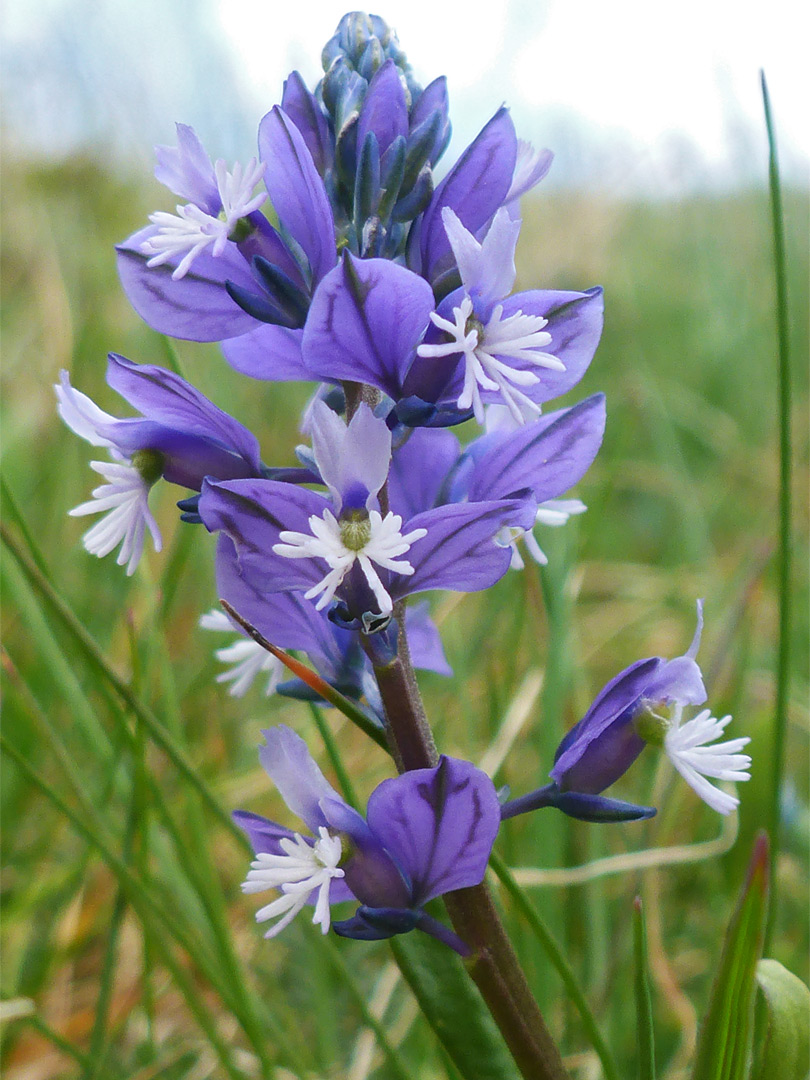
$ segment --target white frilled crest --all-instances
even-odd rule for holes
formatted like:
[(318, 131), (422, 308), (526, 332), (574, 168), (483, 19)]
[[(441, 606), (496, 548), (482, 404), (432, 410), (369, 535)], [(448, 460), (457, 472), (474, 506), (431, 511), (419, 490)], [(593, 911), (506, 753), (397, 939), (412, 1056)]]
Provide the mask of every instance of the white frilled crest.
[(311, 410), (311, 428), (314, 457), (320, 474), (332, 497), (335, 512), (326, 508), (321, 516), (311, 515), (308, 522), (311, 533), (282, 531), (272, 551), (290, 559), (321, 558), (329, 568), (323, 579), (304, 594), (307, 599), (319, 598), (316, 607), (319, 611), (330, 603), (346, 575), (357, 561), (384, 615), (392, 613), (393, 603), (374, 565), (407, 576), (414, 573), (413, 565), (401, 558), (415, 541), (427, 535), (424, 527), (402, 534), (403, 517), (390, 512), (383, 516), (375, 507), (377, 495), (387, 478), (391, 455), (391, 434), (384, 420), (377, 418), (367, 404), (361, 403), (348, 426), (323, 401), (316, 401)]
[(214, 217), (192, 203), (176, 206), (176, 214), (159, 211), (150, 215), (150, 220), (157, 228), (157, 232), (142, 243), (141, 251), (150, 256), (147, 267), (157, 267), (178, 256), (180, 261), (172, 273), (172, 279), (178, 280), (185, 276), (200, 253), (210, 248), (213, 256), (220, 256), (237, 222), (259, 208), (267, 197), (266, 191), (254, 196), (253, 190), (263, 177), (264, 165), (252, 158), (245, 169), (237, 162), (229, 173), (223, 160), (218, 160), (214, 167), (217, 187), (222, 207), (220, 216)]
[(510, 293), (515, 277), (514, 254), (520, 222), (512, 220), (505, 208), (498, 211), (483, 242), (479, 243), (448, 206), (441, 211), (445, 227), (466, 294), (449, 319), (433, 311), (431, 321), (450, 338), (444, 343), (419, 345), (417, 352), (421, 358), (442, 358), (461, 353), (465, 364), (463, 388), (457, 402), (459, 409), (466, 410), (472, 407), (477, 423), (484, 424), (484, 405), (480, 390), (497, 392), (518, 423), (525, 423), (526, 415), (535, 416), (542, 410), (522, 389), (537, 384), (539, 376), (522, 365), (559, 371), (565, 371), (563, 363), (546, 348), (552, 344), (551, 334), (546, 330), (547, 320), (540, 315), (517, 311), (504, 317), (504, 306), (500, 302)]

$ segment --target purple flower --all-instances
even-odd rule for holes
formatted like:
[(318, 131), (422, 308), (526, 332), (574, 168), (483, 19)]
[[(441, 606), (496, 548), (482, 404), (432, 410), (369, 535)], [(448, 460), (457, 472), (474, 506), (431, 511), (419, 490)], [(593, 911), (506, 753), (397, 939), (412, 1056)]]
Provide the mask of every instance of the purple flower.
[[(362, 648), (358, 632), (337, 625), (299, 593), (285, 592), (261, 594), (252, 589), (242, 575), (234, 544), (223, 533), (217, 542), (217, 593), (269, 641), (281, 648), (305, 652), (321, 676), (345, 695), (355, 699), (365, 696), (376, 720), (383, 720), (384, 714), (368, 658)], [(285, 670), (279, 661), (232, 623), (223, 611), (215, 610), (203, 616), (199, 624), (207, 629), (239, 633), (236, 642), (216, 652), (217, 659), (234, 666), (217, 676), (217, 682), (232, 682), (230, 694), (241, 697), (259, 674), (267, 673), (266, 695), (275, 691), (290, 696), (313, 699), (315, 693), (299, 680), (282, 681)], [(430, 670), (446, 675), (452, 674), (445, 657), (438, 632), (429, 616), (426, 602), (407, 609), (406, 626), (412, 663), (417, 669)]]
[(108, 482), (94, 490), (92, 499), (69, 512), (74, 516), (106, 512), (106, 516), (85, 534), (84, 545), (90, 553), (103, 557), (121, 543), (118, 561), (132, 575), (140, 559), (147, 527), (157, 550), (161, 550), (161, 535), (147, 504), (150, 490), (158, 479), (199, 491), (206, 475), (227, 479), (263, 475), (258, 443), (248, 430), (213, 404), (180, 377), (156, 366), (135, 364), (121, 356), (110, 354), (106, 381), (143, 415), (121, 420), (102, 411), (92, 400), (72, 387), (67, 372), (62, 371), (60, 384), (55, 387), (59, 414), (72, 431), (95, 446), (107, 447), (114, 461), (90, 463)]
[(420, 273), (435, 287), (443, 275), (453, 271), (452, 255), (442, 216), (444, 209), (449, 207), (471, 233), (476, 234), (487, 227), (496, 212), (508, 199), (514, 176), (517, 159), (517, 140), (513, 123), (507, 109), (502, 107), (484, 127), (436, 189), (430, 203), (412, 231), (409, 241), (408, 262), (410, 267)]
[(735, 781), (750, 779), (747, 772), (752, 760), (739, 752), (750, 740), (746, 737), (719, 744), (714, 742), (731, 719), (715, 720), (706, 709), (682, 726), (683, 707), (703, 704), (707, 695), (696, 658), (703, 627), (702, 600), (697, 603), (697, 629), (687, 653), (670, 661), (657, 656), (635, 662), (609, 682), (600, 692), (581, 721), (561, 740), (551, 772), (552, 784), (509, 802), (503, 808), (504, 819), (543, 806), (555, 806), (573, 817), (591, 821), (630, 820), (652, 816), (655, 810), (603, 797), (599, 794), (623, 775), (648, 743), (662, 747), (674, 766), (707, 804), (722, 814), (729, 813), (740, 800), (708, 783), (706, 776)]
[[(178, 148), (158, 147), (157, 178), (190, 202), (177, 208), (177, 215), (159, 212), (151, 216), (152, 225), (135, 233), (118, 247), (119, 272), (127, 295), (138, 313), (156, 330), (176, 337), (202, 341), (222, 341), (248, 335), (248, 342), (226, 358), (240, 371), (262, 379), (306, 378), (300, 363), (300, 339), (312, 288), (336, 260), (334, 223), (328, 197), (303, 135), (279, 107), (263, 119), (259, 133), (260, 162), (228, 172), (220, 160), (213, 166), (191, 128), (178, 124)], [(259, 181), (264, 180), (288, 243), (258, 210), (268, 195), (251, 193)]]
[(281, 725), (264, 732), (266, 743), (260, 750), (260, 760), (290, 809), (312, 834), (304, 836), (250, 812), (237, 811), (233, 817), (249, 836), (256, 855), (242, 889), (249, 894), (277, 888), (281, 895), (256, 913), (257, 921), (277, 920), (265, 936), (276, 936), (308, 904), (314, 905), (313, 923), (327, 933), (331, 924), (331, 905), (348, 899), (361, 903), (352, 918), (333, 925), (340, 936), (377, 940), (419, 928), (465, 955), (470, 951), (452, 931), (421, 910), (428, 901), (447, 892), (480, 884), (500, 822), (499, 802), (491, 779), (467, 762), (442, 756), (436, 768), (415, 770), (382, 782), (369, 798), (366, 820), (350, 807), (327, 782), (299, 736)]
[(501, 528), (510, 525), (525, 529), (534, 519), (533, 507), (522, 498), (481, 501), (429, 509), (405, 522), (399, 513), (380, 511), (378, 495), (387, 477), (391, 453), (391, 436), (387, 424), (362, 403), (348, 426), (320, 400), (312, 408), (312, 433), (315, 464), (332, 498), (288, 484), (251, 480), (205, 484), (198, 510), (209, 531), (223, 530), (236, 545), (241, 572), (251, 587), (261, 594), (283, 591), (301, 592), (321, 610), (337, 597), (344, 622), (371, 631), (387, 625), (395, 601), (413, 593), (441, 588), (473, 591), (489, 587), (505, 573), (511, 559), (508, 550), (493, 541)]
[[(540, 404), (572, 388), (584, 374), (598, 344), (602, 322), (601, 292), (527, 292), (496, 302), (494, 296), (506, 289), (514, 274), (512, 256), (515, 225), (502, 210), (482, 246), (472, 239), (476, 251), (461, 265), (478, 267), (468, 278), (475, 301), (461, 289), (450, 295), (435, 312), (433, 292), (425, 280), (406, 268), (381, 258), (360, 260), (347, 253), (337, 267), (325, 276), (314, 296), (303, 335), (302, 358), (311, 378), (332, 382), (360, 381), (377, 387), (396, 403), (396, 416), (406, 426), (458, 423), (474, 413), (483, 422), (483, 402), (506, 403), (519, 423), (537, 416)], [(538, 365), (548, 332), (555, 343), (554, 371)], [(509, 230), (508, 251), (495, 245)], [(459, 329), (446, 334), (435, 319)]]
[[(484, 403), (506, 404), (518, 424), (540, 414), (540, 404), (568, 390), (582, 375), (593, 354), (601, 332), (601, 293), (566, 295), (536, 291), (508, 296), (515, 279), (514, 253), (521, 224), (505, 208), (499, 209), (481, 243), (463, 224), (449, 206), (442, 209), (442, 219), (463, 286), (449, 295), (430, 316), (433, 325), (417, 349), (417, 357), (405, 382), (404, 392), (425, 398), (425, 389), (453, 401), (462, 414), (472, 408), (477, 422), (484, 424)], [(568, 373), (569, 357), (574, 369)]]
[[(517, 426), (505, 407), (490, 406), (487, 415), (487, 434), (470, 443), (457, 462), (447, 484), (449, 498), (454, 501), (466, 499), (477, 500), (485, 494), (489, 497), (507, 498), (529, 490), (536, 501), (534, 525), (563, 526), (570, 515), (585, 512), (586, 506), (577, 499), (559, 499), (561, 495), (580, 480), (592, 463), (601, 445), (605, 424), (605, 398), (599, 393), (570, 408), (547, 414), (524, 426)], [(537, 562), (545, 566), (547, 559), (529, 528), (519, 538)], [(512, 568), (520, 569), (524, 565), (515, 540), (505, 536), (503, 542), (512, 542)]]

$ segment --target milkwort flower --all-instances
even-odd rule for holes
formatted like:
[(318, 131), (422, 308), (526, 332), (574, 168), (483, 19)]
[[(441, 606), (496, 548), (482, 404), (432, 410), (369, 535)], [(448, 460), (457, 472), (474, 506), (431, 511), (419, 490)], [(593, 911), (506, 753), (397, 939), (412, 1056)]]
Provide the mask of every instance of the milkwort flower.
[[(504, 207), (497, 212), (486, 235), (481, 243), (465, 228), (449, 206), (442, 210), (442, 218), (464, 288), (449, 296), (442, 305), (443, 311), (431, 313), (431, 321), (447, 340), (436, 343), (424, 343), (417, 348), (417, 356), (430, 359), (460, 358), (464, 366), (462, 389), (456, 403), (460, 411), (467, 411), (471, 406), (478, 424), (484, 423), (482, 390), (493, 392), (509, 409), (516, 421), (523, 422), (523, 409), (539, 415), (541, 409), (520, 387), (528, 388), (538, 383), (537, 367), (559, 372), (565, 370), (564, 364), (548, 350), (553, 338), (547, 331), (548, 319), (519, 307), (506, 314), (503, 302), (511, 290), (515, 276), (514, 254), (520, 227)], [(521, 303), (520, 293), (514, 303)]]
[(680, 774), (711, 808), (728, 815), (739, 803), (739, 799), (709, 783), (706, 776), (727, 781), (749, 780), (750, 756), (738, 753), (751, 739), (744, 737), (717, 744), (716, 740), (732, 718), (714, 719), (708, 709), (681, 725), (684, 707), (702, 705), (707, 696), (700, 668), (696, 661), (703, 625), (702, 601), (697, 601), (698, 622), (693, 641), (685, 654), (670, 661), (657, 656), (635, 662), (609, 682), (600, 692), (581, 721), (565, 735), (556, 752), (549, 785), (506, 803), (503, 808), (504, 819), (544, 806), (555, 806), (570, 816), (589, 821), (631, 820), (653, 816), (656, 808), (637, 806), (600, 795), (627, 771), (648, 743), (662, 748)]
[[(534, 535), (533, 528), (539, 525), (563, 526), (571, 514), (584, 512), (586, 506), (578, 500), (559, 498), (581, 479), (592, 463), (601, 445), (606, 420), (604, 395), (596, 394), (569, 408), (549, 413), (523, 426), (492, 418), (486, 434), (471, 442), (460, 456), (447, 480), (446, 492), (451, 501), (476, 500), (484, 496), (505, 498), (529, 491), (535, 501), (535, 515), (531, 527), (514, 537), (505, 529), (501, 535), (501, 542), (512, 547), (512, 568), (520, 569), (524, 566), (517, 543), (523, 543), (538, 564), (545, 565), (547, 560)], [(504, 407), (490, 406), (486, 415), (489, 422), (493, 410), (507, 411)]]
[[(280, 648), (304, 652), (322, 677), (345, 696), (355, 700), (365, 698), (374, 720), (382, 723), (384, 714), (369, 660), (361, 645), (358, 632), (339, 626), (299, 593), (289, 592), (259, 594), (243, 579), (234, 545), (226, 535), (220, 534), (217, 547), (217, 593), (268, 641)], [(284, 668), (280, 661), (231, 622), (224, 612), (214, 611), (202, 617), (200, 624), (208, 629), (238, 631), (236, 643), (216, 652), (217, 659), (235, 666), (217, 675), (217, 682), (231, 682), (230, 695), (242, 697), (258, 674), (268, 672), (267, 696), (275, 691), (286, 696), (318, 701), (320, 705), (328, 704), (300, 679), (287, 677), (283, 682)], [(407, 609), (405, 620), (411, 660), (415, 668), (448, 675), (452, 673), (444, 654), (438, 630), (429, 616), (427, 603), (421, 603)]]
[[(518, 140), (507, 108), (499, 109), (434, 190), (433, 170), (448, 143), (450, 133), (446, 80), (440, 76), (423, 89), (416, 81), (394, 34), (380, 18), (355, 12), (344, 17), (323, 53), (324, 76), (312, 94), (296, 71), (286, 80), (281, 100), (259, 123), (258, 160), (228, 172), (221, 160), (214, 166), (190, 126), (177, 125), (177, 147), (158, 146), (156, 177), (187, 202), (173, 214), (157, 211), (149, 224), (118, 245), (118, 264), (123, 286), (136, 311), (158, 331), (180, 338), (222, 342), (227, 361), (240, 372), (259, 379), (282, 380), (311, 378), (312, 363), (302, 362), (301, 340), (312, 296), (343, 250), (365, 260), (379, 258), (406, 264), (441, 299), (460, 283), (444, 220), (450, 213), (475, 241), (485, 241), (496, 214), (516, 217), (519, 198), (547, 173), (553, 155)], [(579, 321), (574, 311), (558, 311), (583, 294), (548, 295), (548, 309), (505, 315), (513, 350), (516, 324), (535, 326), (517, 364), (509, 367), (518, 383), (527, 377), (525, 349), (536, 362), (538, 340), (548, 333), (567, 348), (568, 322), (592, 323), (595, 310)], [(554, 351), (572, 386), (589, 360), (587, 341), (573, 358)], [(488, 349), (499, 332), (490, 312), (489, 344), (482, 339), (477, 348), (491, 370), (504, 362)], [(436, 407), (436, 389), (419, 378), (407, 392), (417, 401)], [(261, 210), (266, 194), (253, 189), (262, 179), (281, 228), (275, 230)], [(435, 301), (431, 301), (419, 331), (424, 331)]]
[[(380, 783), (369, 798), (365, 819), (348, 805), (327, 782), (301, 738), (283, 725), (264, 732), (266, 743), (259, 752), (261, 762), (289, 808), (311, 832), (308, 837), (247, 811), (237, 811), (233, 818), (249, 837), (256, 855), (242, 889), (249, 894), (275, 889), (282, 894), (256, 912), (257, 922), (275, 921), (265, 936), (274, 938), (306, 905), (314, 905), (313, 922), (326, 934), (331, 926), (340, 936), (375, 941), (420, 928), (466, 956), (470, 950), (450, 929), (422, 910), (428, 901), (450, 891), (481, 883), (500, 821), (499, 802), (491, 779), (471, 764), (443, 756), (436, 767), (411, 771)], [(351, 918), (332, 924), (331, 905), (352, 899), (360, 904)]]
[[(392, 400), (395, 420), (406, 426), (447, 426), (467, 420), (476, 410), (483, 421), (483, 401), (505, 402), (502, 393), (480, 388), (469, 401), (463, 398), (467, 365), (458, 342), (443, 355), (427, 355), (431, 348), (447, 336), (430, 321), (436, 312), (434, 294), (427, 281), (404, 266), (382, 259), (358, 259), (346, 252), (337, 267), (326, 275), (314, 295), (303, 334), (302, 358), (311, 378), (328, 382), (355, 381), (371, 384)], [(584, 293), (536, 291), (508, 299), (503, 308), (509, 318), (524, 308), (533, 318), (545, 319), (555, 341), (556, 371), (542, 370), (529, 361), (514, 361), (519, 380), (526, 374), (533, 380), (524, 393), (531, 402), (530, 418), (536, 418), (541, 403), (568, 391), (581, 379), (592, 358), (601, 333), (602, 319), (601, 290)], [(503, 385), (520, 423), (526, 418), (508, 380)], [(439, 318), (462, 301), (456, 292), (438, 307)], [(470, 330), (470, 348), (475, 351), (478, 329)], [(505, 211), (500, 221), (508, 223)]]
[[(156, 177), (190, 202), (175, 214), (153, 213), (150, 224), (118, 245), (118, 267), (124, 290), (138, 313), (156, 330), (175, 337), (200, 341), (222, 341), (260, 328), (274, 359), (271, 371), (249, 365), (248, 375), (281, 380), (306, 378), (300, 367), (300, 330), (305, 320), (310, 291), (336, 260), (334, 222), (328, 196), (301, 133), (278, 107), (261, 121), (259, 136), (260, 161), (228, 173), (221, 161), (213, 166), (192, 129), (178, 124), (178, 148), (158, 147)], [(271, 225), (260, 209), (268, 193), (284, 234)], [(268, 192), (252, 195), (253, 187), (263, 180)]]
[(301, 487), (272, 481), (205, 482), (198, 513), (209, 530), (226, 532), (236, 547), (242, 578), (259, 594), (288, 591), (301, 592), (323, 609), (334, 599), (338, 601), (333, 613), (342, 623), (371, 633), (387, 626), (395, 601), (418, 592), (442, 588), (472, 591), (489, 587), (508, 570), (510, 552), (492, 541), (503, 526), (526, 527), (535, 519), (531, 498), (497, 499), (434, 507), (405, 520), (395, 509), (380, 510), (378, 496), (387, 477), (391, 455), (391, 434), (386, 424), (362, 402), (348, 426), (321, 400), (312, 409), (312, 434), (315, 465), (332, 498)]
[(114, 461), (90, 463), (108, 482), (93, 490), (93, 498), (70, 511), (72, 517), (102, 512), (106, 515), (83, 536), (87, 551), (102, 558), (121, 544), (117, 560), (131, 576), (141, 558), (146, 529), (150, 530), (156, 550), (161, 549), (161, 535), (148, 504), (150, 490), (159, 478), (198, 492), (206, 475), (227, 479), (262, 475), (259, 447), (254, 435), (175, 374), (155, 366), (134, 364), (120, 355), (108, 355), (107, 383), (143, 414), (139, 417), (119, 419), (101, 410), (89, 397), (73, 388), (66, 370), (55, 387), (59, 414), (69, 428), (92, 445), (107, 448)]

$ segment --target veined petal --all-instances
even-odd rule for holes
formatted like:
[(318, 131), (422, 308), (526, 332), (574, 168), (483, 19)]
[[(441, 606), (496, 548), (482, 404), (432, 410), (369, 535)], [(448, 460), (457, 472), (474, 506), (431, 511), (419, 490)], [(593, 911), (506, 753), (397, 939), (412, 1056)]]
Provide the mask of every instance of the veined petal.
[(155, 147), (157, 165), (154, 172), (157, 180), (166, 186), (175, 194), (198, 206), (208, 214), (216, 216), (222, 207), (212, 163), (192, 127), (178, 123), (176, 127), (177, 147), (162, 145)]
[(467, 592), (490, 587), (506, 573), (510, 562), (510, 551), (496, 543), (495, 538), (502, 526), (513, 524), (522, 529), (530, 526), (534, 515), (533, 503), (519, 500), (501, 500), (441, 506), (417, 515), (408, 522), (408, 529), (425, 528), (427, 534), (413, 543), (409, 556), (415, 572), (411, 576), (394, 579), (391, 585), (392, 595), (396, 598), (434, 589), (450, 589)]
[[(421, 270), (431, 282), (450, 261), (450, 246), (441, 216), (444, 207), (450, 207), (469, 231), (475, 234), (487, 224), (504, 201), (511, 185), (517, 153), (517, 141), (513, 123), (506, 108), (501, 108), (484, 127), (436, 189), (423, 218), (419, 234), (420, 252), (415, 258), (421, 262)], [(415, 253), (409, 251), (409, 263)]]
[(412, 882), (414, 903), (420, 905), (445, 892), (478, 884), (483, 878), (489, 856), (500, 822), (500, 807), (493, 783), (487, 775), (467, 762), (442, 756), (438, 767), (410, 771), (379, 784), (369, 799), (367, 817), (371, 830), (394, 856)]
[(384, 259), (356, 259), (347, 252), (338, 266), (324, 278), (314, 295), (303, 334), (303, 358), (312, 378), (333, 382), (348, 380), (371, 384), (394, 398), (398, 398), (414, 350), (428, 324), (434, 301), (428, 283), (402, 266)]
[[(195, 388), (179, 376), (168, 370), (154, 365), (138, 365), (118, 354), (110, 353), (108, 358), (107, 383), (152, 422), (211, 443), (217, 443), (232, 454), (243, 459), (246, 470), (257, 474), (261, 468), (261, 456), (257, 439), (247, 428), (216, 406)], [(222, 479), (233, 478), (220, 475)]]
[(310, 263), (313, 285), (320, 281), (334, 266), (337, 260), (333, 215), (324, 185), (303, 137), (289, 117), (277, 105), (262, 120), (259, 127), (259, 143), (260, 155), (265, 168), (265, 180), (271, 201), (280, 221), (301, 247)]
[(92, 445), (115, 448), (115, 441), (113, 435), (114, 428), (119, 422), (116, 418), (100, 409), (89, 397), (71, 386), (69, 374), (66, 370), (60, 370), (60, 383), (53, 385), (57, 398), (57, 409), (60, 417), (72, 431)]
[(324, 483), (328, 486), (338, 513), (344, 504), (354, 507), (367, 507), (386, 481), (391, 456), (391, 434), (384, 420), (377, 418), (366, 403), (362, 401), (348, 425), (322, 401), (315, 401), (310, 412), (310, 426), (314, 457)]
[(553, 160), (553, 153), (547, 149), (536, 150), (531, 144), (522, 139), (518, 139), (515, 167), (511, 185), (506, 198), (506, 204), (512, 203), (540, 182), (548, 172)]
[(292, 813), (301, 819), (314, 834), (328, 823), (320, 807), (321, 799), (332, 799), (343, 802), (333, 788), (326, 780), (303, 740), (287, 726), (279, 725), (262, 732), (266, 744), (259, 749), (260, 761)]
[(217, 258), (205, 249), (196, 257), (190, 270), (179, 280), (173, 279), (173, 271), (179, 265), (180, 257), (176, 255), (169, 257), (164, 264), (151, 268), (147, 266), (148, 257), (143, 250), (143, 244), (157, 234), (155, 226), (151, 225), (134, 234), (117, 247), (119, 276), (128, 298), (138, 314), (157, 331), (177, 338), (198, 341), (221, 341), (247, 332), (257, 325), (256, 320), (240, 308), (227, 293), (224, 283), (231, 281), (248, 290), (256, 290), (248, 265), (235, 244), (229, 241)]
[(597, 394), (568, 409), (550, 413), (507, 434), (496, 432), (475, 441), (468, 450), (475, 462), (469, 481), (468, 498), (474, 501), (487, 497), (509, 497), (522, 490), (530, 489), (538, 502), (543, 503), (562, 494), (581, 479), (594, 460), (602, 441), (606, 420), (604, 395)]
[(477, 309), (482, 308), (489, 310), (491, 306), (506, 297), (512, 289), (516, 274), (514, 258), (521, 222), (512, 220), (506, 210), (502, 208), (497, 211), (490, 227), (481, 243), (464, 226), (450, 207), (443, 207), (442, 218), (465, 290), (475, 303)]

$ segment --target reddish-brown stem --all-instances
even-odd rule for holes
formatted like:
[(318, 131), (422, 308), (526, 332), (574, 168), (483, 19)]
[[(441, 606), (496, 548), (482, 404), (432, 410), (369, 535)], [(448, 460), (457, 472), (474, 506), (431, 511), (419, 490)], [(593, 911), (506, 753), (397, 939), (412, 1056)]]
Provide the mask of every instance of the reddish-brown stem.
[[(567, 1074), (558, 1050), (547, 1028), (505, 931), (487, 886), (482, 884), (446, 894), (444, 900), (455, 931), (472, 950), (467, 967), (503, 1036), (521, 1074), (527, 1080), (566, 1080)], [(411, 665), (404, 629), (404, 607), (399, 603), (395, 611), (399, 627), (399, 651), (392, 663), (374, 669), (386, 713), (389, 741), (400, 771), (430, 767), (438, 762), (438, 754)]]

